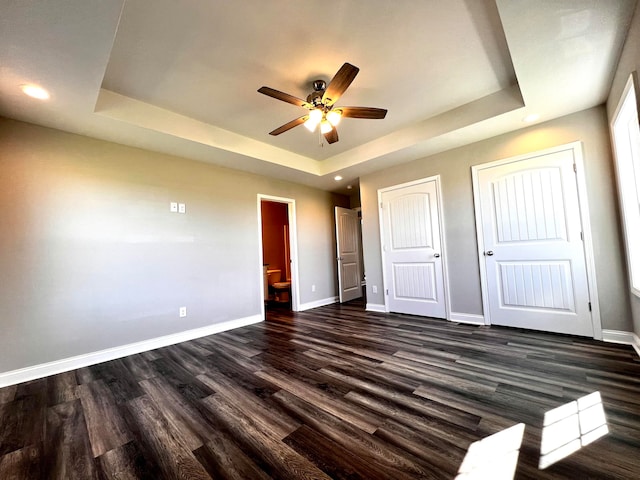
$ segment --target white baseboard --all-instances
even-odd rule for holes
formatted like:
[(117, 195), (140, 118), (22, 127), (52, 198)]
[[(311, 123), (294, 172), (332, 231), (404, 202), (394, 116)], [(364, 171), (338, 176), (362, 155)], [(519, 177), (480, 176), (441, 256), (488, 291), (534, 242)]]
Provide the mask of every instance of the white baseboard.
[(155, 338), (67, 358), (6, 372), (0, 374), (0, 388), (72, 370), (139, 353), (183, 342), (221, 332), (257, 323), (264, 321), (260, 314), (248, 317), (232, 320)]
[(328, 298), (322, 299), (302, 304), (298, 305), (298, 311), (303, 311), (328, 305), (339, 302), (339, 297), (330, 297)]
[(640, 356), (640, 338), (633, 332), (602, 329), (602, 340), (606, 342), (624, 344), (633, 346), (637, 354)]
[(386, 306), (383, 304), (377, 304), (367, 303), (366, 306), (366, 311), (369, 311), (382, 313), (386, 313)]
[(450, 321), (455, 322), (468, 324), (481, 325), (485, 325), (485, 319), (483, 315), (472, 314), (451, 312), (449, 318)]

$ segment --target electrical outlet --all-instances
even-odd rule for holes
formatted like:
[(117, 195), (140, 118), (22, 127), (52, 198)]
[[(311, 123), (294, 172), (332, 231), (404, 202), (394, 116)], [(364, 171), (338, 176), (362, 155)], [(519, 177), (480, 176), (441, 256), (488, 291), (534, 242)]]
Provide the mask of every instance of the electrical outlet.
[(178, 206), (178, 212), (182, 214), (184, 214), (186, 211), (186, 205), (183, 203), (179, 203)]
[(179, 212), (178, 211), (178, 203), (176, 202), (170, 202), (170, 212), (175, 213)]
[(311, 286), (311, 291), (314, 292), (316, 291), (316, 287), (315, 284)]
[(377, 286), (375, 285), (373, 285), (372, 288), (372, 293), (376, 294), (378, 289), (377, 290)]
[(187, 307), (180, 307), (179, 312), (179, 316), (180, 318), (188, 316), (187, 315)]

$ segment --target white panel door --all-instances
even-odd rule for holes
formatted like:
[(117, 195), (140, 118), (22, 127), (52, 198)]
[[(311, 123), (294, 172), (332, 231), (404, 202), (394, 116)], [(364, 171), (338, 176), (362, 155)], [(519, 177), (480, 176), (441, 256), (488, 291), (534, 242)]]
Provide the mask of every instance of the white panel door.
[(426, 182), (385, 191), (381, 195), (381, 208), (385, 283), (387, 306), (389, 311), (441, 318), (446, 318), (446, 313), (439, 214), (438, 185), (434, 179)]
[(335, 207), (336, 233), (339, 289), (340, 303), (362, 297), (361, 273), (359, 248), (360, 220), (356, 211), (340, 207)]
[(486, 285), (488, 300), (489, 317), (492, 324), (588, 336), (593, 336), (586, 263), (582, 235), (579, 198), (572, 149), (549, 153), (533, 155), (529, 158), (478, 170), (478, 182), (484, 255), (481, 259), (486, 270)]

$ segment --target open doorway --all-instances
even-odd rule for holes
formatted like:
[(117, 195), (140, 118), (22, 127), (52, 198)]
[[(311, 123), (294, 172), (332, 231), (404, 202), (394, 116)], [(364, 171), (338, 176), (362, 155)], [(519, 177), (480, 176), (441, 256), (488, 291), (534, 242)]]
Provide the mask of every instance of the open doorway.
[(296, 249), (295, 234), (295, 204), (294, 200), (262, 195), (258, 195), (258, 209), (260, 221), (260, 257), (262, 261), (261, 269), (263, 305), (267, 311), (276, 309), (297, 311), (298, 300), (297, 295)]

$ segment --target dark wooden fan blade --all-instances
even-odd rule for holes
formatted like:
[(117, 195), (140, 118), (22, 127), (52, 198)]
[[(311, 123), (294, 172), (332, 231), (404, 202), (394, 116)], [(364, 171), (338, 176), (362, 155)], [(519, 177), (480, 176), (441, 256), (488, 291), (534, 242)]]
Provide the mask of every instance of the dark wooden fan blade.
[(334, 104), (342, 95), (353, 81), (360, 69), (346, 62), (339, 70), (330, 82), (325, 91), (322, 100), (325, 105), (330, 106)]
[(332, 130), (327, 133), (323, 134), (325, 138), (329, 144), (333, 144), (339, 140), (337, 131), (335, 127), (333, 127)]
[(367, 119), (382, 119), (386, 117), (387, 111), (386, 109), (375, 108), (371, 107), (341, 107), (334, 109), (342, 112), (342, 117), (354, 118)]
[(295, 119), (285, 124), (268, 133), (271, 135), (276, 136), (289, 130), (303, 123), (309, 118), (308, 114), (303, 116)]
[(283, 92), (273, 89), (269, 87), (264, 86), (257, 90), (258, 92), (273, 98), (295, 105), (310, 109), (314, 106), (303, 100)]

